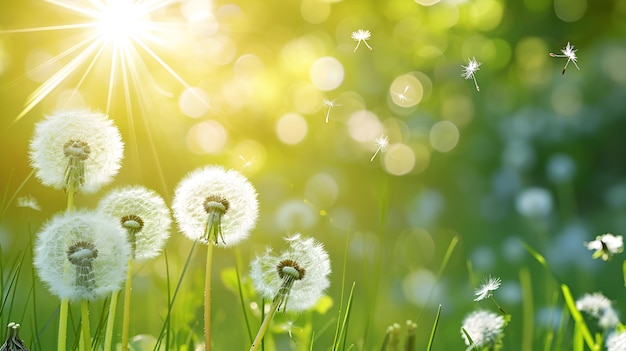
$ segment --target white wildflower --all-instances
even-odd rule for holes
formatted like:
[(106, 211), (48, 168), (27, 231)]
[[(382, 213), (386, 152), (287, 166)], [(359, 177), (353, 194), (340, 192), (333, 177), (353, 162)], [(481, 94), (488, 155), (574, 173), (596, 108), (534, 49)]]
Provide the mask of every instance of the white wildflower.
[(218, 166), (206, 166), (190, 173), (179, 183), (175, 191), (172, 208), (175, 218), (182, 233), (192, 240), (197, 240), (205, 244), (209, 243), (226, 247), (234, 245), (246, 238), (256, 223), (258, 215), (258, 206), (256, 190), (242, 174), (234, 170), (227, 171)]
[(315, 305), (325, 290), (330, 284), (328, 276), (331, 272), (329, 257), (322, 245), (311, 238), (304, 237), (299, 234), (295, 234), (286, 239), (290, 249), (276, 256), (270, 248), (263, 254), (251, 262), (251, 270), (250, 275), (256, 291), (265, 298), (272, 299), (279, 309), (286, 311), (303, 311), (309, 309)]
[(359, 29), (359, 30), (352, 32), (351, 37), (353, 40), (357, 41), (357, 44), (354, 50), (354, 52), (356, 52), (361, 42), (362, 42), (372, 51), (372, 47), (366, 41), (370, 39), (371, 35), (370, 31), (368, 30)]
[(477, 91), (480, 91), (479, 85), (478, 85), (475, 77), (475, 73), (481, 69), (479, 68), (482, 63), (479, 62), (474, 58), (469, 59), (468, 57), (468, 62), (467, 66), (460, 65), (463, 69), (462, 77), (466, 79), (473, 79), (476, 87)]
[(595, 250), (592, 256), (595, 259), (600, 258), (605, 261), (610, 260), (614, 254), (621, 253), (624, 248), (622, 235), (614, 235), (609, 233), (605, 233), (607, 234), (598, 235), (595, 240), (589, 242), (585, 242), (584, 245), (590, 250)]
[(553, 53), (548, 54), (552, 57), (564, 57), (568, 59), (564, 67), (563, 66), (562, 74), (564, 75), (567, 67), (570, 61), (574, 64), (577, 69), (579, 70), (579, 68), (577, 64), (577, 57), (575, 53), (578, 50), (573, 48), (575, 47), (568, 42), (565, 48), (561, 49), (562, 55), (561, 55)]

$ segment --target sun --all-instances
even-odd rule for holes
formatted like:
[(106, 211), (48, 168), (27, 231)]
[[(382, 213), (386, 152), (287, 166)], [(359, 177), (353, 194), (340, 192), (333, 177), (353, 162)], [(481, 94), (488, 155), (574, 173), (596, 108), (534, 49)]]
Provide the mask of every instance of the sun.
[[(73, 23), (30, 28), (3, 30), (0, 34), (57, 31), (80, 31), (81, 35), (76, 37), (76, 42), (63, 49), (55, 56), (35, 69), (40, 69), (53, 63), (64, 62), (63, 66), (54, 73), (31, 93), (15, 121), (20, 120), (52, 92), (70, 79), (78, 77), (78, 83), (73, 88), (78, 91), (97, 66), (102, 68), (102, 63), (108, 68), (107, 97), (106, 113), (111, 109), (113, 92), (119, 88), (124, 92), (127, 111), (131, 111), (131, 95), (141, 86), (145, 86), (147, 82), (153, 82), (153, 78), (145, 75), (151, 75), (154, 65), (165, 71), (186, 89), (190, 87), (179, 73), (162, 57), (158, 54), (155, 48), (166, 49), (175, 47), (177, 43), (167, 43), (174, 38), (184, 38), (187, 27), (184, 19), (172, 20), (178, 8), (175, 4), (180, 5), (181, 0), (41, 0), (44, 2), (77, 15), (84, 20)], [(167, 21), (159, 21), (153, 18), (156, 13), (162, 14), (168, 12)]]

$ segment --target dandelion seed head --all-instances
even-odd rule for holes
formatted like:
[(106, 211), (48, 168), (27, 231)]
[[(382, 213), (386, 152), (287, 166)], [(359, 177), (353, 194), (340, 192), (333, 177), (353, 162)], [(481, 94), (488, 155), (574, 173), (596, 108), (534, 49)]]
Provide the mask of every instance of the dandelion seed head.
[(116, 219), (126, 231), (132, 250), (132, 258), (136, 261), (144, 261), (158, 256), (170, 235), (171, 221), (171, 213), (163, 198), (154, 191), (141, 186), (126, 186), (113, 189), (100, 200), (97, 210), (107, 214)]
[(616, 311), (612, 306), (613, 302), (599, 292), (591, 293), (592, 294), (587, 293), (576, 301), (576, 308), (580, 311), (588, 314), (597, 319), (598, 319), (598, 325), (604, 329), (614, 328), (619, 322), (619, 318)]
[(501, 280), (499, 277), (495, 277), (489, 276), (484, 281), (482, 285), (477, 289), (475, 291), (474, 295), (476, 296), (474, 301), (480, 301), (485, 299), (491, 297), (493, 292), (499, 288), (501, 284)]
[(94, 193), (110, 181), (118, 172), (123, 154), (123, 143), (119, 132), (110, 119), (102, 113), (85, 110), (62, 112), (48, 116), (36, 125), (34, 135), (30, 144), (30, 153), (31, 165), (36, 171), (36, 176), (44, 185), (53, 187), (57, 189), (67, 189), (68, 180), (76, 179), (77, 192)]
[(127, 260), (130, 254), (130, 245), (127, 241), (125, 231), (115, 219), (103, 213), (95, 211), (77, 210), (56, 215), (42, 228), (37, 237), (34, 252), (34, 265), (40, 278), (48, 287), (52, 293), (62, 299), (77, 300), (94, 300), (119, 290), (126, 278)]
[(626, 350), (626, 334), (625, 330), (620, 332), (614, 332), (609, 335), (606, 341), (607, 351), (621, 351)]
[[(475, 311), (466, 316), (462, 324), (462, 328), (466, 330), (476, 346), (480, 349), (490, 346), (496, 345), (500, 340), (503, 335), (503, 330), (505, 323), (503, 316), (491, 312), (479, 310), (480, 311)], [(467, 346), (472, 346), (466, 335), (461, 330), (461, 334)]]
[[(331, 272), (329, 257), (322, 245), (311, 238), (296, 234), (285, 239), (290, 249), (276, 255), (269, 247), (264, 253), (251, 262), (251, 270), (250, 275), (257, 292), (266, 299), (274, 299), (279, 293), (284, 295), (284, 310), (298, 312), (307, 310), (313, 307), (322, 296), (325, 290), (330, 284), (328, 276)], [(286, 279), (292, 279), (291, 285), (287, 291), (283, 291)]]
[[(196, 170), (184, 177), (176, 188), (172, 207), (176, 221), (182, 233), (190, 239), (199, 241), (206, 244), (210, 241), (217, 245), (227, 247), (235, 245), (247, 237), (256, 223), (258, 212), (257, 192), (244, 175), (234, 170), (226, 170), (218, 166), (208, 166)], [(217, 226), (222, 238), (209, 237), (208, 226)]]

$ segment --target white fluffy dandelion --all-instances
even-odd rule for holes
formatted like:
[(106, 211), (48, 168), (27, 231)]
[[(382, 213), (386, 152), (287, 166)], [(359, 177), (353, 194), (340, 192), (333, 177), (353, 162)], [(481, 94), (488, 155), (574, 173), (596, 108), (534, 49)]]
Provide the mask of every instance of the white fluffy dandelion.
[(192, 240), (197, 240), (206, 244), (210, 243), (219, 246), (229, 247), (234, 245), (247, 237), (254, 226), (258, 216), (258, 206), (256, 190), (242, 174), (234, 170), (226, 170), (218, 166), (208, 166), (196, 170), (187, 175), (178, 185), (175, 191), (172, 208), (175, 218), (182, 233)]
[(126, 239), (126, 234), (124, 230), (116, 220), (100, 212), (81, 210), (76, 210), (56, 215), (45, 225), (38, 235), (34, 251), (34, 264), (39, 276), (48, 286), (50, 291), (61, 299), (76, 300), (94, 300), (115, 291), (119, 290), (126, 277), (127, 262), (130, 252), (130, 246)]
[(462, 330), (461, 334), (468, 348), (467, 350), (471, 350), (475, 346), (479, 349), (486, 347), (493, 347), (499, 343), (503, 335), (503, 330), (506, 323), (504, 317), (491, 312), (479, 310), (480, 311), (475, 311), (466, 316), (462, 324), (462, 328), (469, 334), (473, 342), (473, 345)]
[(577, 64), (577, 57), (575, 53), (578, 50), (573, 48), (575, 47), (568, 42), (565, 48), (561, 49), (562, 55), (553, 53), (548, 54), (552, 57), (563, 57), (568, 59), (562, 70), (562, 74), (564, 75), (567, 67), (570, 61), (574, 64), (577, 69), (580, 70)]
[(330, 285), (328, 276), (331, 272), (329, 257), (323, 246), (312, 238), (304, 237), (298, 233), (285, 239), (289, 245), (289, 249), (277, 255), (269, 248), (263, 255), (257, 257), (251, 264), (251, 270), (250, 275), (257, 292), (265, 298), (272, 299), (279, 309), (287, 311), (304, 311), (314, 306), (322, 295), (325, 289)]
[(170, 211), (162, 197), (155, 192), (142, 186), (128, 186), (111, 190), (106, 196), (101, 199), (98, 205), (98, 210), (107, 214), (116, 219), (128, 233), (128, 239), (132, 249), (131, 258), (136, 261), (142, 261), (158, 256), (166, 242), (169, 236), (171, 221)]
[(81, 191), (87, 193), (94, 193), (102, 186), (110, 182), (119, 169), (123, 153), (123, 143), (119, 132), (110, 119), (102, 113), (87, 110), (63, 112), (48, 116), (36, 125), (34, 135), (30, 144), (30, 155), (31, 163), (36, 171), (36, 175), (44, 185), (66, 190)]
[(591, 294), (587, 293), (576, 301), (576, 308), (580, 311), (588, 314), (599, 320), (598, 324), (601, 328), (606, 329), (614, 328), (619, 322), (619, 318), (616, 311), (612, 306), (612, 301), (599, 292), (596, 292)]
[(595, 259), (600, 258), (605, 261), (609, 260), (616, 254), (623, 252), (624, 247), (622, 235), (614, 235), (609, 233), (605, 233), (607, 234), (598, 235), (595, 240), (589, 242), (585, 242), (584, 245), (587, 249), (591, 250), (595, 250), (592, 256)]
[(483, 284), (477, 289), (475, 291), (474, 295), (476, 296), (474, 301), (480, 301), (485, 299), (491, 297), (493, 292), (499, 288), (501, 284), (501, 279), (498, 277), (494, 277), (489, 276), (485, 280)]
[(477, 91), (480, 91), (479, 85), (478, 85), (475, 77), (475, 73), (480, 70), (479, 66), (480, 68), (481, 63), (479, 62), (473, 57), (474, 58), (469, 59), (468, 57), (468, 62), (467, 66), (460, 65), (463, 69), (462, 77), (466, 79), (473, 79)]
[(622, 351), (626, 350), (626, 333), (625, 331), (621, 331), (619, 332), (615, 332), (610, 334), (607, 339), (606, 341), (607, 351)]
[(361, 42), (362, 42), (370, 49), (368, 50), (372, 50), (372, 47), (366, 42), (371, 38), (371, 34), (369, 30), (359, 29), (359, 30), (352, 32), (351, 37), (354, 41), (357, 41), (356, 48), (355, 46), (354, 52), (356, 52)]

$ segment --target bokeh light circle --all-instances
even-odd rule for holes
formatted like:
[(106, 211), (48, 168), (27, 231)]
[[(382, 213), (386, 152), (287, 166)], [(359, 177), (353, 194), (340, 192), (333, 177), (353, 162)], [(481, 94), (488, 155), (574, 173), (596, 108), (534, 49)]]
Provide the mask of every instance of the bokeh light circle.
[(584, 15), (586, 11), (587, 7), (587, 0), (554, 0), (554, 11), (557, 17), (566, 22), (574, 22), (580, 20)]
[(300, 4), (300, 11), (303, 19), (308, 22), (312, 24), (318, 24), (324, 22), (328, 17), (331, 11), (331, 7), (329, 1), (321, 0), (303, 0)]
[(217, 121), (213, 120), (201, 122), (191, 127), (187, 134), (187, 145), (192, 152), (196, 154), (218, 154), (222, 152), (226, 144), (228, 137), (226, 129)]
[(401, 107), (408, 108), (417, 105), (423, 97), (424, 89), (420, 81), (415, 76), (408, 74), (404, 74), (394, 79), (389, 89), (390, 96), (393, 103)]
[(292, 145), (300, 143), (306, 136), (308, 131), (308, 124), (304, 117), (296, 113), (288, 113), (284, 115), (277, 121), (275, 130), (277, 136), (280, 141), (286, 144)]
[(305, 198), (317, 206), (328, 207), (333, 205), (337, 199), (339, 192), (339, 187), (335, 179), (330, 175), (326, 173), (318, 173), (309, 178), (305, 187)]
[(182, 113), (187, 116), (193, 118), (199, 118), (205, 115), (209, 108), (210, 107), (208, 94), (201, 88), (197, 87), (189, 87), (184, 90), (180, 96), (179, 101), (179, 107)]
[(353, 139), (360, 142), (371, 142), (383, 133), (383, 127), (377, 116), (373, 112), (365, 110), (361, 110), (354, 113), (349, 117), (348, 124), (348, 132)]
[(457, 126), (453, 123), (449, 121), (442, 121), (435, 123), (431, 129), (429, 136), (432, 148), (440, 152), (448, 152), (452, 150), (458, 143), (460, 134)]
[(415, 165), (415, 155), (412, 149), (408, 145), (400, 143), (390, 145), (387, 151), (383, 155), (383, 168), (390, 174), (398, 176), (404, 175), (410, 172)]
[(329, 56), (316, 59), (311, 66), (309, 73), (312, 83), (319, 89), (323, 91), (327, 91), (335, 89), (342, 83), (344, 76), (344, 69), (342, 64), (336, 59)]

